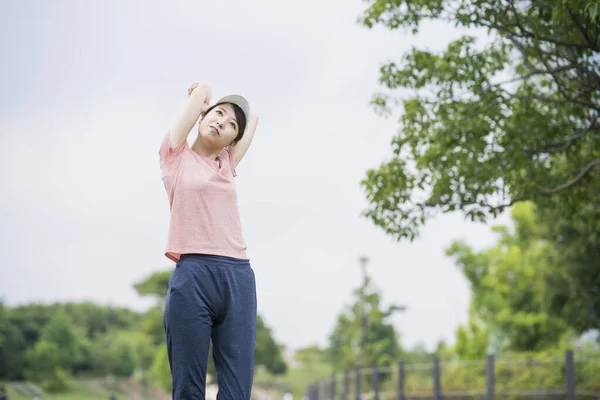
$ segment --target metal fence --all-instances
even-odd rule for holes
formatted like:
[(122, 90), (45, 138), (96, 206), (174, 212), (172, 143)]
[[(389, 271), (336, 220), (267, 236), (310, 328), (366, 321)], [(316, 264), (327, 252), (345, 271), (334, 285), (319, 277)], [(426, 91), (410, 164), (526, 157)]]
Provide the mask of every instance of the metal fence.
[(497, 359), (492, 355), (488, 356), (487, 360), (467, 362), (453, 361), (442, 361), (434, 357), (431, 363), (421, 364), (407, 364), (400, 362), (392, 366), (381, 366), (375, 365), (369, 368), (360, 367), (324, 378), (307, 387), (306, 399), (311, 400), (405, 400), (421, 399), (440, 400), (446, 399), (461, 400), (503, 400), (538, 399), (559, 400), (600, 399), (600, 358), (595, 359), (583, 356), (576, 360), (573, 351), (566, 351), (564, 357), (550, 358)]

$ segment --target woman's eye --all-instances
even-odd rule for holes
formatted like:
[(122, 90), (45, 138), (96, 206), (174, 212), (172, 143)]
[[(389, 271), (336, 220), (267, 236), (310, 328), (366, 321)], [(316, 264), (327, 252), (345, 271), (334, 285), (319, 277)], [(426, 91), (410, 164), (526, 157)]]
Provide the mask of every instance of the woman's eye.
[(231, 127), (235, 129), (236, 127), (235, 123), (231, 122), (230, 123)]
[(217, 110), (217, 114), (220, 115), (222, 115), (222, 111), (221, 110)]

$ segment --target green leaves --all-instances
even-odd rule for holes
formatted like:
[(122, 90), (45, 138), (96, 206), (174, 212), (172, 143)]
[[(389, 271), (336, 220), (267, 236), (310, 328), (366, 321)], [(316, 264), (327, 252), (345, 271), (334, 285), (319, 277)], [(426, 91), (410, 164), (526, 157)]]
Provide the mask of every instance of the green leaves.
[(0, 307), (0, 376), (7, 379), (12, 380), (19, 378), (19, 375), (24, 367), (26, 343), (22, 333), (16, 325), (4, 317), (4, 312)]
[(256, 360), (256, 365), (261, 365), (265, 367), (268, 372), (274, 375), (280, 375), (285, 373), (287, 369), (287, 366), (283, 358), (283, 352), (278, 343), (274, 339), (270, 328), (265, 323), (262, 317), (258, 315), (257, 324), (257, 331), (255, 356)]
[[(437, 53), (414, 48), (398, 62), (393, 61), (381, 66), (379, 81), (386, 90), (376, 96), (372, 103), (380, 114), (390, 114), (397, 103), (402, 111), (399, 129), (391, 144), (392, 156), (377, 168), (370, 169), (361, 183), (370, 204), (364, 215), (396, 239), (415, 239), (422, 225), (433, 215), (459, 210), (473, 221), (486, 221), (518, 201), (531, 200), (544, 207), (555, 203), (547, 199), (552, 196), (570, 203), (588, 201), (590, 193), (578, 187), (593, 185), (600, 173), (600, 71), (597, 67), (600, 56), (600, 25), (590, 21), (591, 4), (584, 12), (585, 1), (549, 0), (519, 5), (507, 0), (493, 1), (463, 0), (451, 3), (438, 1), (379, 0), (370, 2), (361, 21), (368, 28), (380, 23), (390, 29), (409, 28), (416, 29), (423, 20), (445, 20), (461, 26), (490, 29), (490, 38), (480, 42), (469, 34), (449, 43), (445, 51)], [(573, 200), (557, 195), (567, 191)], [(417, 93), (408, 98), (406, 92)], [(402, 89), (403, 97), (395, 94)]]
[(358, 21), (370, 29), (377, 24), (383, 25), (391, 29), (397, 29), (401, 27), (408, 27), (412, 29), (412, 33), (417, 33), (419, 24), (424, 19), (443, 17), (444, 9), (443, 4), (443, 0), (416, 0), (412, 1), (394, 0), (376, 0), (367, 2), (371, 4)]
[(49, 322), (43, 329), (41, 333), (41, 342), (56, 344), (59, 351), (59, 362), (60, 366), (66, 369), (72, 369), (80, 362), (81, 356), (79, 342), (83, 339), (83, 335), (79, 334), (74, 328), (71, 318), (61, 309), (52, 318)]
[(339, 371), (359, 365), (370, 367), (374, 362), (381, 366), (389, 365), (398, 360), (401, 351), (396, 332), (393, 325), (388, 319), (395, 313), (404, 310), (404, 306), (392, 305), (384, 309), (381, 304), (381, 294), (372, 284), (370, 276), (365, 276), (362, 285), (354, 291), (354, 302), (339, 315), (337, 322), (329, 338), (329, 348), (331, 356), (331, 360), (335, 370)]
[(514, 206), (512, 212), (514, 227), (494, 227), (499, 236), (496, 245), (483, 251), (476, 252), (463, 242), (454, 242), (447, 250), (471, 285), (471, 298), (470, 321), (468, 325), (457, 330), (455, 350), (463, 360), (481, 357), (481, 347), (492, 346), (495, 352), (552, 351), (567, 344), (571, 346), (574, 338), (590, 330), (600, 329), (600, 223), (600, 209), (590, 204), (582, 206), (576, 220), (565, 219), (561, 212), (545, 210), (541, 211), (530, 202), (523, 202)]
[(156, 272), (150, 275), (143, 280), (135, 284), (134, 287), (137, 292), (139, 296), (153, 296), (157, 298), (162, 300), (166, 297), (170, 278), (172, 274), (172, 270), (170, 269)]
[(574, 217), (565, 218), (562, 212), (547, 209), (540, 213), (539, 220), (544, 221), (542, 235), (550, 240), (552, 244), (546, 256), (549, 272), (547, 276), (547, 282), (550, 288), (548, 296), (548, 309), (550, 314), (560, 317), (579, 334), (591, 329), (600, 329), (600, 252), (600, 208), (597, 203), (591, 202), (579, 206)]
[[(481, 348), (484, 342), (495, 345), (497, 350), (529, 351), (538, 351), (550, 348), (558, 344), (563, 335), (569, 330), (569, 326), (561, 316), (551, 314), (548, 300), (554, 288), (548, 280), (552, 270), (546, 257), (552, 247), (542, 238), (532, 203), (520, 203), (514, 207), (512, 215), (515, 225), (514, 230), (502, 229), (496, 246), (481, 252), (475, 252), (464, 243), (456, 242), (447, 250), (447, 254), (452, 257), (470, 283), (472, 292), (471, 305), (471, 321), (468, 328), (471, 334), (464, 328), (457, 332), (457, 352), (466, 357), (481, 356)], [(482, 329), (486, 330), (485, 339), (481, 338)]]
[(72, 384), (71, 376), (61, 365), (61, 353), (58, 343), (42, 340), (36, 343), (35, 347), (27, 351), (26, 356), (29, 367), (26, 371), (26, 378), (42, 384), (45, 390), (52, 392), (63, 392), (68, 390)]
[(585, 10), (589, 15), (591, 21), (595, 23), (599, 21), (600, 9), (600, 1), (591, 1), (586, 5)]

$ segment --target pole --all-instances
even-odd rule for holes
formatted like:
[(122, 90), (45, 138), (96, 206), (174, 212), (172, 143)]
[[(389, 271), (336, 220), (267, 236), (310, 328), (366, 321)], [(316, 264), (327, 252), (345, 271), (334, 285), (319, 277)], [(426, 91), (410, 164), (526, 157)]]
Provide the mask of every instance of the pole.
[(360, 303), (361, 301), (360, 312), (361, 313), (360, 318), (361, 327), (360, 334), (360, 350), (359, 363), (362, 365), (366, 365), (365, 348), (367, 331), (368, 323), (368, 319), (365, 311), (364, 294), (365, 285), (367, 278), (367, 265), (370, 259), (366, 256), (360, 256), (359, 261), (361, 266), (362, 278)]

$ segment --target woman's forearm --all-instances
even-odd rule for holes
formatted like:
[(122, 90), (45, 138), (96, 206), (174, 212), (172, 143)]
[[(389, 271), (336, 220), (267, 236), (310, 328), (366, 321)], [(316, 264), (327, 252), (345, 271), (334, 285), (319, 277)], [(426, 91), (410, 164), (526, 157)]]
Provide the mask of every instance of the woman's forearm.
[(176, 121), (170, 128), (170, 141), (171, 147), (176, 147), (182, 142), (187, 139), (189, 133), (201, 115), (207, 108), (210, 101), (211, 91), (207, 84), (200, 84), (194, 88)]

